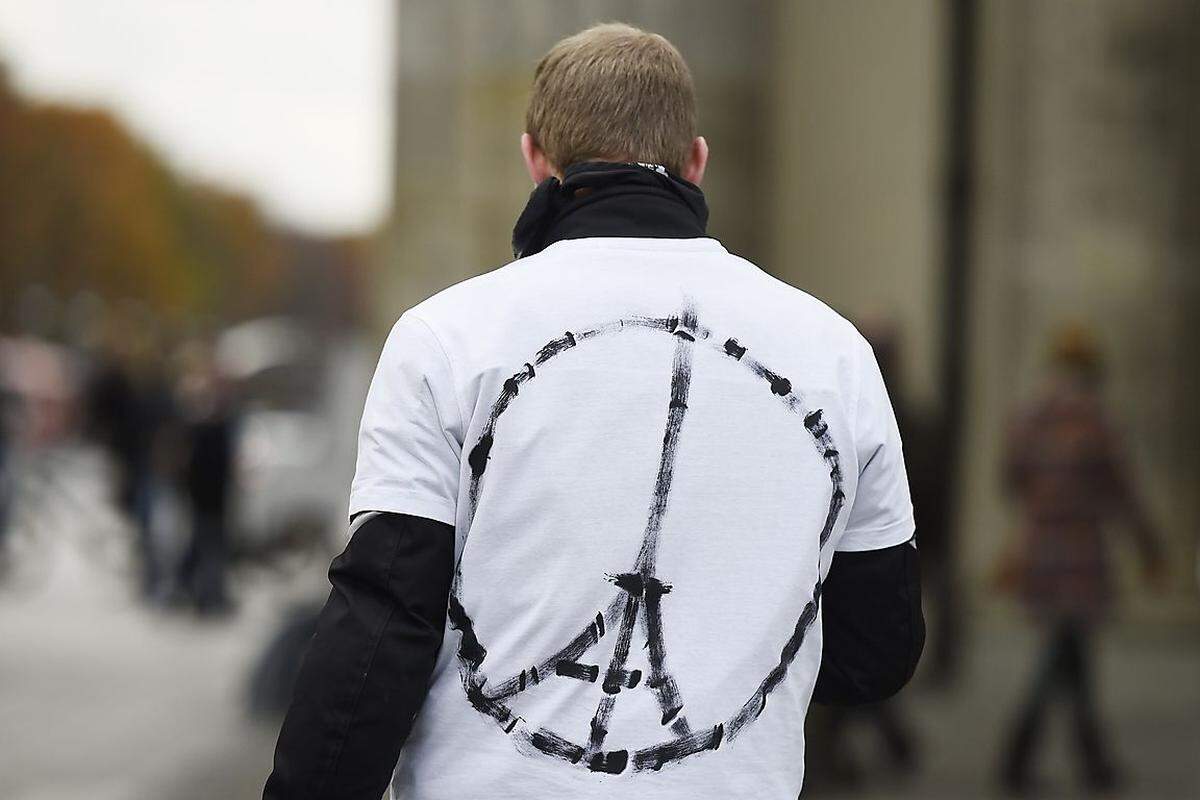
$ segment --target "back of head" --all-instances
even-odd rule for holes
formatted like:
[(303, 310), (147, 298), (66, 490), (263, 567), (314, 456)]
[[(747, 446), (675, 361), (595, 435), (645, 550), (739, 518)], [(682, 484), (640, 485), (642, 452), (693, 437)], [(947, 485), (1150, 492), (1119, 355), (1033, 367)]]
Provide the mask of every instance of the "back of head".
[(687, 159), (697, 127), (692, 76), (679, 51), (664, 37), (623, 24), (597, 25), (558, 42), (538, 64), (526, 117), (526, 130), (554, 165), (562, 170), (575, 163), (594, 160), (656, 163), (678, 174)]
[(1084, 325), (1076, 322), (1063, 325), (1053, 333), (1050, 344), (1050, 363), (1061, 374), (1069, 375), (1079, 381), (1093, 386), (1099, 383), (1103, 375), (1103, 360), (1099, 345), (1092, 331)]

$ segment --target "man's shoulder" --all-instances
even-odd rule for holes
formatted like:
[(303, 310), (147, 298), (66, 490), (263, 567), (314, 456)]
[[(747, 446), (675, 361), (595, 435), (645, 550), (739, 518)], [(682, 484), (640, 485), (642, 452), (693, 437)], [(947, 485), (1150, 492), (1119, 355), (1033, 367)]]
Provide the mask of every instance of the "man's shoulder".
[(757, 302), (765, 305), (766, 310), (784, 316), (795, 323), (801, 323), (819, 330), (826, 337), (828, 342), (857, 346), (866, 341), (855, 325), (846, 317), (823, 300), (743, 257), (732, 253), (726, 253), (721, 257), (731, 259), (753, 268), (760, 284)]
[(515, 269), (521, 262), (513, 261), (459, 281), (437, 291), (403, 311), (399, 316), (403, 318), (418, 319), (427, 326), (437, 330), (460, 323), (480, 323), (496, 310), (498, 304), (509, 300), (516, 289), (514, 285)]

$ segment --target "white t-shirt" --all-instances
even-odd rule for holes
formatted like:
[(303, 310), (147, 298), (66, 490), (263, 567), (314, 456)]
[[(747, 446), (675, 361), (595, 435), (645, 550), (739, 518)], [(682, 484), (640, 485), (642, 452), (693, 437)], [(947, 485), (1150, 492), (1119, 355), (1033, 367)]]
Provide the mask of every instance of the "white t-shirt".
[(457, 568), (445, 636), (428, 695), (394, 773), (393, 796), (408, 800), (795, 799), (803, 779), (803, 722), (821, 659), (819, 587), (834, 551), (879, 549), (908, 541), (915, 529), (895, 418), (871, 348), (853, 327), (825, 305), (728, 252), (714, 239), (589, 238), (556, 242), (544, 251), (445, 290), (402, 314), (386, 342), (364, 410), (350, 510), (408, 513), (455, 525)]

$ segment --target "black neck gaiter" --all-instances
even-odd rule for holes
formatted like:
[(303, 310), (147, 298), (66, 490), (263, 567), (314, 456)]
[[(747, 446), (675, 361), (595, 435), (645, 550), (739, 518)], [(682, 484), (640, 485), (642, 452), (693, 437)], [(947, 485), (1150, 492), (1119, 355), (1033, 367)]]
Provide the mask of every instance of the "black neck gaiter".
[(566, 168), (562, 181), (554, 177), (548, 178), (535, 188), (513, 231), (513, 251), (516, 258), (532, 255), (559, 240), (597, 237), (697, 238), (705, 235), (708, 211), (703, 194), (697, 186), (670, 173), (660, 166), (634, 163), (584, 162)]

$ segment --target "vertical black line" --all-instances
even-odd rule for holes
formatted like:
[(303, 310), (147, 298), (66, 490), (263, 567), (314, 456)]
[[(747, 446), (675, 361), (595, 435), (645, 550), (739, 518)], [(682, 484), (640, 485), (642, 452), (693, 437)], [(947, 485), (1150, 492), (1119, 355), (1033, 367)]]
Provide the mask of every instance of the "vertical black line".
[(659, 538), (673, 479), (675, 458), (681, 429), (686, 410), (692, 371), (692, 361), (694, 346), (694, 336), (697, 320), (694, 307), (689, 304), (682, 311), (676, 327), (676, 346), (674, 355), (671, 384), (671, 394), (659, 468), (651, 501), (645, 535), (635, 568), (646, 576), (653, 576)]
[(647, 684), (656, 694), (662, 714), (661, 725), (667, 725), (676, 720), (685, 733), (691, 730), (684, 716), (679, 715), (683, 705), (680, 691), (675, 680), (667, 671), (665, 665), (666, 657), (661, 610), (661, 591), (648, 592), (645, 601), (645, 610), (643, 615), (649, 652), (650, 676)]
[(633, 595), (628, 595), (619, 633), (613, 655), (604, 682), (604, 694), (599, 703), (591, 724), (588, 753), (597, 753), (602, 746), (608, 731), (608, 724), (620, 686), (611, 686), (609, 678), (623, 669), (630, 651), (633, 627), (636, 623), (640, 602), (639, 598)]

